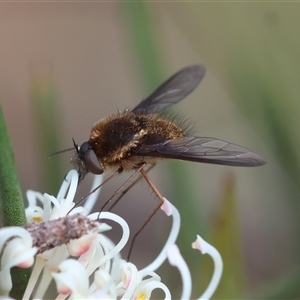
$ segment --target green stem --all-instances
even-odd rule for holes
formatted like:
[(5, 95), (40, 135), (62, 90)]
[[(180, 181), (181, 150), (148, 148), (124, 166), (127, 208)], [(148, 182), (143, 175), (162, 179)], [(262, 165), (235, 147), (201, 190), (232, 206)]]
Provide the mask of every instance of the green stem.
[[(26, 224), (26, 218), (23, 200), (13, 153), (3, 114), (1, 104), (0, 106), (0, 147), (1, 151), (0, 160), (0, 208), (1, 218), (4, 226), (21, 226)], [(24, 293), (30, 274), (30, 270), (27, 269), (13, 268), (11, 272), (13, 284), (13, 287), (11, 291), (10, 296), (16, 299), (21, 299)]]
[(4, 118), (1, 106), (0, 107), (0, 147), (1, 151), (0, 160), (0, 209), (4, 226), (21, 226), (26, 224), (26, 219), (23, 199), (20, 186), (16, 167), (13, 153)]

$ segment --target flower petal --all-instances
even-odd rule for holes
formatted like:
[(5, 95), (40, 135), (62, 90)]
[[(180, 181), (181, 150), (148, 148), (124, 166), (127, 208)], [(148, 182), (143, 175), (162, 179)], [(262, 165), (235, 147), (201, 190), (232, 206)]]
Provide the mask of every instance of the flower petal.
[(167, 213), (172, 213), (172, 225), (171, 230), (169, 234), (169, 236), (164, 246), (159, 254), (153, 262), (146, 267), (145, 268), (145, 269), (153, 271), (157, 270), (167, 258), (167, 254), (166, 249), (167, 249), (169, 245), (174, 244), (178, 236), (181, 222), (180, 215), (176, 207), (169, 202), (165, 197), (164, 200), (163, 209), (167, 211)]
[(69, 294), (69, 293), (78, 295), (82, 295), (82, 297), (86, 296), (87, 294), (89, 283), (89, 279), (84, 268), (81, 263), (76, 260), (72, 259), (68, 259), (63, 261), (59, 266), (60, 273), (52, 273), (52, 275), (55, 280), (57, 287), (58, 292), (62, 294)]
[(207, 254), (211, 256), (213, 260), (215, 268), (214, 267), (214, 272), (210, 283), (205, 291), (198, 299), (210, 299), (214, 293), (217, 288), (220, 281), (223, 269), (223, 263), (222, 258), (220, 254), (217, 250), (216, 248), (204, 241), (198, 234), (195, 243), (192, 243), (192, 247), (201, 251), (203, 255), (204, 254)]
[(177, 267), (181, 275), (182, 280), (183, 284), (183, 288), (182, 292), (181, 299), (190, 299), (192, 288), (192, 286), (191, 275), (187, 265), (180, 253), (178, 247), (174, 244), (168, 247), (167, 251), (169, 262), (172, 265)]
[(22, 268), (28, 268), (33, 264), (34, 260), (34, 256), (37, 250), (37, 249), (32, 247), (32, 238), (28, 231), (20, 227), (6, 227), (0, 230), (0, 249), (2, 249), (1, 261), (0, 268), (0, 289), (6, 293), (10, 291), (12, 287), (11, 277), (10, 273), (10, 269), (14, 266), (18, 266)]

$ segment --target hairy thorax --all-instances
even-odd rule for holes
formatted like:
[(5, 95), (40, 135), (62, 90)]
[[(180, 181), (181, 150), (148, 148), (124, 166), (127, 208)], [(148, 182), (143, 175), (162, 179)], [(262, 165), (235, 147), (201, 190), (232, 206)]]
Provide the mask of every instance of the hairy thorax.
[(121, 166), (125, 169), (129, 169), (136, 166), (141, 163), (151, 161), (151, 158), (147, 158), (147, 161), (143, 157), (135, 156), (141, 146), (160, 143), (166, 140), (183, 137), (187, 135), (178, 125), (164, 117), (156, 114), (138, 114), (131, 112), (125, 112), (117, 115), (113, 115), (101, 120), (94, 125), (91, 131), (89, 142), (104, 168), (109, 167), (113, 168)]

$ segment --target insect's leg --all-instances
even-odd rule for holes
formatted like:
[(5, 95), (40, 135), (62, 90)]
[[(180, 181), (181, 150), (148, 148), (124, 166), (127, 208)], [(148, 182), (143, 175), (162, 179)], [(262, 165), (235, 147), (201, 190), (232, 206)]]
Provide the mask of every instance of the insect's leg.
[(126, 185), (133, 178), (145, 167), (146, 163), (142, 163), (139, 168), (138, 167), (132, 175), (118, 188), (113, 194), (104, 204), (100, 210), (99, 214), (100, 216), (101, 211), (110, 203), (114, 196), (116, 196)]
[(139, 234), (144, 228), (156, 213), (160, 208), (162, 205), (164, 201), (164, 199), (163, 197), (154, 185), (148, 176), (146, 171), (143, 169), (141, 169), (140, 172), (141, 174), (145, 179), (155, 194), (158, 198), (160, 202), (159, 203), (152, 213), (150, 214), (144, 223), (134, 235), (132, 239), (132, 240), (127, 258), (127, 260), (128, 262), (133, 248), (134, 243), (136, 239)]
[(75, 203), (74, 207), (68, 212), (68, 214), (75, 208), (77, 207), (85, 201), (87, 197), (93, 193), (114, 177), (123, 171), (123, 168), (121, 167), (110, 176), (106, 179), (99, 185), (86, 195), (82, 197), (79, 201)]
[[(108, 210), (109, 211), (111, 211), (113, 208), (126, 193), (139, 181), (143, 178), (142, 174), (139, 174), (139, 177), (134, 181), (123, 191), (122, 192), (120, 196), (116, 199), (112, 205)], [(147, 170), (144, 171), (147, 173), (155, 166), (155, 165), (156, 164), (152, 164), (152, 166), (151, 164)]]

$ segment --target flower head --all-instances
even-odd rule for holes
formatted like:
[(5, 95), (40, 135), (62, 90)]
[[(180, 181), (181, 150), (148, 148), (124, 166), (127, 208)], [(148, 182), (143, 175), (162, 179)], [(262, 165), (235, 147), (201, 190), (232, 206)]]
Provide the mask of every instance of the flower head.
[[(13, 266), (27, 267), (33, 263), (35, 253), (44, 252), (35, 256), (35, 264), (23, 299), (34, 298), (42, 299), (50, 283), (54, 279), (58, 294), (57, 298), (82, 299), (136, 299), (140, 300), (149, 299), (154, 289), (161, 289), (165, 295), (165, 299), (171, 299), (171, 293), (156, 272), (161, 265), (168, 258), (171, 264), (177, 267), (182, 275), (183, 285), (182, 299), (190, 298), (192, 286), (189, 271), (175, 243), (180, 229), (180, 216), (177, 210), (170, 202), (165, 199), (162, 209), (167, 215), (172, 217), (173, 225), (166, 243), (157, 257), (146, 267), (140, 270), (132, 263), (122, 259), (120, 252), (128, 242), (130, 235), (129, 227), (126, 221), (119, 216), (110, 212), (105, 212), (97, 213), (89, 214), (98, 196), (100, 189), (90, 194), (83, 206), (76, 206), (74, 199), (78, 181), (78, 173), (72, 169), (66, 177), (61, 187), (57, 197), (30, 191), (27, 194), (29, 204), (26, 210), (28, 221), (33, 222), (45, 221), (36, 225), (35, 231), (41, 231), (41, 227), (49, 225), (49, 238), (46, 230), (45, 234), (41, 234), (39, 239), (51, 240), (51, 233), (55, 234), (65, 226), (67, 230), (54, 239), (62, 240), (60, 244), (50, 243), (55, 248), (47, 247), (40, 250), (40, 246), (31, 236), (27, 230), (21, 228), (18, 234), (15, 228), (0, 230), (3, 252), (1, 260), (0, 273), (0, 279), (6, 276), (8, 280), (4, 285), (0, 284), (0, 295), (7, 295), (11, 286), (9, 270)], [(209, 286), (209, 290), (202, 295), (205, 299), (210, 298), (217, 286), (222, 272), (222, 263), (221, 258), (217, 251), (199, 237), (193, 245), (196, 248), (211, 255), (215, 261), (217, 274), (213, 276), (213, 282)], [(115, 228), (106, 224), (104, 220), (110, 220), (122, 228), (122, 235), (118, 243), (114, 244), (105, 234), (106, 230), (111, 230)], [(88, 223), (95, 221), (98, 225), (91, 230), (83, 231), (79, 230), (82, 217)], [(92, 190), (100, 184), (101, 177), (96, 175)], [(74, 221), (78, 222), (68, 228), (68, 222)], [(71, 235), (75, 232), (82, 232), (83, 234)], [(33, 243), (39, 248), (32, 247)], [(3, 263), (5, 257), (7, 264)], [(21, 236), (25, 239), (22, 243)], [(59, 226), (56, 231), (55, 226)]]

